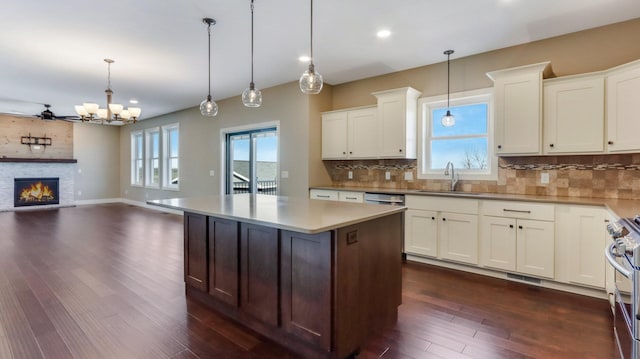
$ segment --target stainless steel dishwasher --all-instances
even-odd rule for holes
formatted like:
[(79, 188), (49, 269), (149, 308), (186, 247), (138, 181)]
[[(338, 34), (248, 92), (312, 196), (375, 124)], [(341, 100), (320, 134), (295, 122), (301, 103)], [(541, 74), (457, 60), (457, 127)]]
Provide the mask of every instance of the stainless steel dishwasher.
[(404, 195), (400, 194), (375, 193), (370, 193), (366, 192), (364, 199), (365, 203), (373, 203), (380, 204), (395, 205), (404, 206), (405, 202)]

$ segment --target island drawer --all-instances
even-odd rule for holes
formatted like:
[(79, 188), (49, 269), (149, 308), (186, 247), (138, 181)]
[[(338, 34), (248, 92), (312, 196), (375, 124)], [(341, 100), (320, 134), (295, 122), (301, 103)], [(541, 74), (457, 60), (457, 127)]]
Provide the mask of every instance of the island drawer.
[(338, 195), (338, 191), (332, 190), (311, 189), (310, 192), (310, 199), (325, 200), (337, 201), (339, 200)]

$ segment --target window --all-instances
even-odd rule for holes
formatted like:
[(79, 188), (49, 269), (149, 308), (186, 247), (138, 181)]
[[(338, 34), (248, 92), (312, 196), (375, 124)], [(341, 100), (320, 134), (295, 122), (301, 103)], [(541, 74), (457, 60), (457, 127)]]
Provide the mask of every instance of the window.
[(451, 127), (443, 127), (440, 122), (447, 109), (446, 96), (419, 99), (419, 106), (422, 116), (419, 123), (419, 131), (418, 178), (425, 179), (445, 179), (444, 170), (448, 162), (452, 162), (461, 179), (476, 180), (497, 179), (497, 161), (493, 152), (493, 129), (491, 88), (468, 92), (451, 94), (450, 109), (455, 118), (455, 125)]
[(246, 193), (252, 193), (276, 195), (278, 191), (278, 130), (274, 127), (259, 129), (252, 129), (239, 132), (226, 133), (225, 139), (226, 153), (226, 170), (225, 193), (229, 194)]
[(144, 182), (143, 151), (143, 136), (142, 131), (131, 132), (131, 185), (142, 186)]
[(163, 187), (169, 189), (179, 189), (179, 124), (173, 124), (171, 125), (162, 126), (163, 148)]
[(145, 134), (146, 150), (145, 154), (146, 160), (146, 186), (151, 187), (159, 187), (160, 183), (160, 133), (158, 127), (145, 130)]

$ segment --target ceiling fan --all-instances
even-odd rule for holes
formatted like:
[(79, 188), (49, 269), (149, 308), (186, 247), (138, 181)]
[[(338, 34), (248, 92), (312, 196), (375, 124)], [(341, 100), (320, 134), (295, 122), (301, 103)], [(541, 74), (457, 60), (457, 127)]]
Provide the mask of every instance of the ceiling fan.
[[(9, 109), (8, 111), (0, 109), (0, 115), (5, 115), (17, 117), (33, 117), (48, 121), (57, 120), (63, 120), (68, 121), (81, 120), (77, 115), (71, 116), (57, 116), (51, 109), (51, 105), (47, 104), (13, 99), (4, 99), (0, 98), (0, 104), (7, 103)], [(27, 114), (33, 110), (34, 105), (41, 105), (45, 108), (40, 112), (33, 115)], [(1, 107), (7, 107), (6, 105)]]

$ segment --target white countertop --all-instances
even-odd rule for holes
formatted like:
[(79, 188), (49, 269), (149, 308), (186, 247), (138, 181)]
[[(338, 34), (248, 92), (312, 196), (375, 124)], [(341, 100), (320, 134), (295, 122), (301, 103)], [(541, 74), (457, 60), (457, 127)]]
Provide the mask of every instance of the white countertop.
[(221, 196), (205, 196), (189, 198), (179, 198), (147, 201), (148, 204), (162, 207), (255, 224), (299, 232), (312, 234), (327, 231), (405, 211), (406, 207), (385, 205), (350, 203), (333, 201), (313, 200), (306, 198), (263, 195), (238, 194)]

